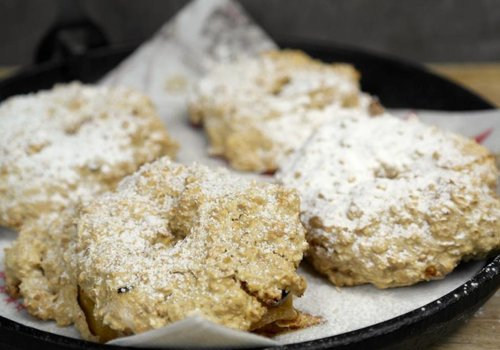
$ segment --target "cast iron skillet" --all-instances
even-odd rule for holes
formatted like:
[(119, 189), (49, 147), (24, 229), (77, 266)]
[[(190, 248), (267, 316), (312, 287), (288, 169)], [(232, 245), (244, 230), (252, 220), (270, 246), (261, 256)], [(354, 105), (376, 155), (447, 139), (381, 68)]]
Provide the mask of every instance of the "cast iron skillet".
[[(450, 293), (420, 309), (415, 310), (390, 320), (369, 327), (335, 336), (302, 343), (283, 346), (282, 349), (409, 349), (424, 348), (440, 339), (473, 314), (500, 286), (500, 255), (488, 260), (486, 265), (471, 280)], [(361, 72), (363, 90), (378, 96), (385, 107), (460, 111), (493, 109), (489, 102), (459, 86), (427, 71), (423, 68), (404, 61), (350, 48), (288, 42), (281, 46), (301, 49), (316, 57), (329, 61), (341, 61), (353, 63)], [(49, 88), (55, 83), (78, 79), (84, 82), (94, 82), (115, 66), (132, 51), (132, 47), (116, 47), (93, 50), (83, 55), (70, 57), (63, 62), (54, 62), (37, 65), (27, 68), (15, 76), (0, 83), (0, 101), (12, 95), (31, 92), (44, 88)], [(114, 349), (107, 346), (61, 336), (24, 326), (6, 318), (0, 317), (0, 348), (7, 350), (32, 348), (57, 350), (62, 349), (83, 349), (87, 350)]]

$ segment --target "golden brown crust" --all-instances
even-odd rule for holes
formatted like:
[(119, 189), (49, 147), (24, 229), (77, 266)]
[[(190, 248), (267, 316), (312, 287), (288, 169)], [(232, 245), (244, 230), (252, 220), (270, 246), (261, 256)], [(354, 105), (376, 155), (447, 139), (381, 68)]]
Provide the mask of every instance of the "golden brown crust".
[(75, 271), (72, 265), (74, 259), (72, 259), (73, 251), (71, 244), (75, 239), (76, 233), (76, 228), (74, 224), (75, 212), (72, 208), (60, 213), (47, 214), (22, 226), (17, 238), (5, 252), (6, 284), (7, 291), (12, 297), (23, 297), (23, 304), (31, 315), (43, 320), (55, 320), (59, 326), (67, 326), (75, 323), (84, 337), (91, 340), (96, 340), (88, 329), (84, 314), (80, 308), (77, 298), (77, 288)]
[(293, 308), (270, 314), (286, 294), (301, 295), (305, 288), (305, 280), (296, 274), (296, 269), (307, 246), (304, 230), (299, 219), (299, 200), (294, 192), (275, 185), (251, 183), (231, 176), (221, 170), (213, 170), (200, 166), (185, 167), (163, 159), (142, 168), (139, 172), (123, 181), (116, 192), (101, 197), (82, 209), (78, 225), (77, 259), (79, 288), (94, 306), (87, 309), (87, 317), (92, 318), (98, 329), (106, 328), (121, 336), (158, 328), (197, 312), (210, 320), (234, 328), (251, 331), (265, 317), (270, 323), (277, 317), (289, 318), (295, 314)]
[(98, 194), (114, 188), (124, 176), (134, 172), (140, 165), (165, 155), (175, 156), (177, 146), (169, 137), (148, 97), (132, 90), (121, 88), (100, 88), (73, 83), (31, 95), (11, 98), (0, 107), (0, 150), (0, 224), (17, 228), (20, 235), (5, 252), (6, 280), (8, 293), (15, 297), (22, 297), (29, 314), (44, 320), (54, 319), (61, 327), (76, 322), (86, 338), (92, 339), (84, 316), (77, 303), (76, 278), (69, 264), (72, 251), (70, 243), (74, 238), (74, 223), (75, 208), (81, 200), (87, 200)]
[(258, 334), (265, 336), (270, 337), (289, 332), (307, 328), (321, 324), (326, 321), (321, 317), (308, 314), (307, 313), (297, 312), (297, 314), (295, 317), (288, 319), (282, 319), (272, 323), (267, 324), (260, 328), (254, 331)]
[(380, 288), (411, 285), (418, 282), (442, 278), (453, 270), (461, 260), (483, 257), (490, 252), (500, 249), (500, 202), (495, 192), (498, 173), (492, 156), (487, 149), (468, 139), (424, 125), (415, 120), (405, 121), (387, 115), (376, 118), (344, 118), (318, 131), (281, 176), (285, 184), (298, 189), (302, 200), (302, 220), (308, 230), (309, 253), (308, 258), (316, 269), (327, 276), (335, 285), (344, 286), (371, 283)]
[(96, 193), (111, 189), (125, 176), (135, 171), (140, 165), (164, 155), (175, 156), (177, 146), (170, 138), (160, 120), (149, 98), (135, 91), (123, 88), (94, 87), (75, 83), (57, 86), (53, 89), (34, 94), (10, 98), (0, 106), (0, 225), (18, 229), (28, 219), (36, 218), (42, 214), (60, 211)]
[(192, 94), (189, 105), (191, 122), (196, 125), (203, 125), (209, 139), (211, 154), (225, 157), (233, 167), (240, 170), (264, 172), (275, 171), (291, 152), (300, 148), (312, 131), (326, 120), (333, 118), (343, 110), (362, 110), (367, 114), (380, 112), (380, 105), (370, 105), (371, 98), (361, 93), (359, 87), (359, 73), (349, 64), (327, 64), (311, 58), (302, 52), (290, 50), (264, 52), (258, 57), (216, 67), (208, 76), (201, 80)]

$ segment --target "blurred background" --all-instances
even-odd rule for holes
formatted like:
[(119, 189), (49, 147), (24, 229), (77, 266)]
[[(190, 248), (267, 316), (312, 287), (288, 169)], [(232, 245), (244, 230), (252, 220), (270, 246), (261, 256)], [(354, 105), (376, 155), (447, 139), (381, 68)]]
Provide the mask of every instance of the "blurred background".
[[(425, 64), (429, 68), (470, 88), (500, 106), (500, 9), (500, 0), (307, 0), (239, 0), (250, 16), (279, 43), (330, 43), (357, 47)], [(61, 48), (54, 50), (54, 42), (67, 41), (72, 53), (86, 48), (75, 45), (74, 37), (85, 36), (86, 47), (137, 45), (153, 35), (155, 31), (186, 4), (188, 0), (43, 0), (0, 0), (0, 78), (13, 74), (17, 68), (36, 62), (62, 57)], [(74, 27), (69, 34), (54, 40), (58, 28)]]
[[(500, 1), (496, 0), (328, 0), (241, 0), (242, 4), (251, 16), (274, 38), (279, 41), (309, 40), (345, 44), (366, 48), (421, 62), (476, 62), (495, 61), (500, 59)], [(24, 0), (0, 0), (0, 65), (24, 65), (33, 62), (36, 50), (42, 39), (56, 23), (74, 22), (87, 18), (102, 31), (108, 44), (136, 44), (149, 37), (187, 2), (183, 0), (144, 0), (140, 1), (126, 0), (71, 0), (46, 0), (42, 1)]]

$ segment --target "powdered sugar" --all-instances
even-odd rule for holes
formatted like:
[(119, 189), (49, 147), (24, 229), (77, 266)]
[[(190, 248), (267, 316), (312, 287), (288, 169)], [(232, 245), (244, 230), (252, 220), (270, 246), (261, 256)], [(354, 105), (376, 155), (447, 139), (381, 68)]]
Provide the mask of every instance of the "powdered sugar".
[[(106, 194), (82, 209), (78, 224), (78, 235), (76, 262), (80, 288), (96, 302), (96, 310), (92, 314), (115, 320), (112, 326), (119, 331), (125, 329), (140, 332), (176, 321), (198, 311), (209, 319), (234, 328), (248, 329), (262, 318), (273, 299), (280, 300), (283, 289), (295, 295), (301, 294), (305, 286), (303, 279), (296, 274), (296, 268), (307, 246), (304, 230), (299, 219), (299, 202), (296, 193), (276, 185), (246, 181), (221, 169), (210, 169), (196, 164), (189, 167), (173, 163), (164, 158), (145, 166), (123, 181), (115, 192)], [(120, 295), (122, 290), (126, 291), (127, 299)]]
[[(422, 124), (416, 118), (403, 122), (386, 114), (385, 116), (372, 119), (353, 116), (340, 117), (319, 130), (299, 154), (282, 173), (283, 181), (302, 190), (304, 207), (318, 210), (313, 214), (307, 214), (306, 222), (310, 216), (319, 215), (322, 219), (325, 226), (337, 225), (351, 229), (368, 225), (371, 220), (390, 207), (401, 214), (412, 215), (397, 210), (403, 204), (401, 199), (414, 196), (419, 199), (416, 204), (419, 211), (425, 212), (434, 207), (440, 207), (443, 212), (451, 204), (449, 187), (456, 183), (470, 183), (474, 177), (480, 177), (482, 171), (489, 170), (482, 167), (475, 167), (464, 173), (456, 171), (476, 161), (482, 156), (466, 155), (459, 149), (463, 141), (459, 137)], [(358, 220), (349, 219), (348, 212), (357, 208), (362, 208), (363, 216)], [(435, 185), (436, 191), (426, 191), (431, 185)], [(440, 199), (442, 206), (435, 202)]]
[(53, 90), (12, 98), (3, 103), (0, 109), (0, 167), (3, 173), (0, 192), (8, 195), (1, 202), (1, 216), (9, 216), (8, 211), (27, 211), (22, 206), (30, 206), (31, 210), (42, 212), (43, 208), (36, 208), (42, 203), (46, 207), (63, 208), (83, 197), (92, 195), (104, 187), (112, 185), (124, 175), (134, 170), (141, 162), (173, 150), (172, 143), (170, 151), (165, 149), (165, 144), (169, 142), (165, 131), (156, 116), (150, 101), (143, 95), (131, 90), (122, 88), (90, 87), (75, 83), (70, 85), (57, 87)]
[[(302, 203), (302, 220), (309, 230), (309, 240), (318, 244), (311, 254), (313, 261), (320, 256), (323, 262), (315, 261), (316, 266), (333, 263), (324, 269), (333, 271), (347, 269), (345, 281), (335, 280), (340, 284), (371, 282), (383, 287), (410, 284), (422, 279), (440, 277), (453, 269), (463, 255), (484, 253), (500, 245), (499, 228), (500, 204), (493, 194), (497, 173), (486, 149), (462, 137), (427, 126), (414, 119), (402, 121), (389, 115), (373, 118), (350, 115), (336, 118), (318, 130), (280, 175), (284, 183), (299, 190)], [(412, 276), (397, 276), (399, 269)], [(325, 272), (332, 278), (341, 272)], [(481, 238), (470, 232), (481, 231)], [(377, 271), (385, 276), (377, 280)], [(335, 264), (327, 256), (335, 256)]]
[(333, 88), (339, 95), (333, 103), (338, 105), (342, 103), (342, 98), (350, 94), (359, 94), (358, 81), (347, 72), (329, 65), (313, 64), (311, 60), (307, 66), (303, 61), (295, 65), (293, 59), (276, 57), (272, 55), (262, 55), (258, 58), (243, 58), (236, 62), (216, 65), (197, 85), (191, 97), (194, 101), (205, 98), (211, 98), (213, 105), (221, 106), (231, 103), (238, 107), (238, 117), (265, 117), (272, 111), (282, 114), (305, 108), (313, 101), (309, 93), (324, 89)]
[[(302, 53), (295, 51), (272, 51), (255, 58), (244, 58), (232, 64), (220, 64), (198, 83), (190, 97), (191, 119), (196, 123), (203, 121), (211, 143), (211, 152), (228, 158), (234, 167), (249, 170), (267, 170), (279, 167), (289, 153), (300, 148), (311, 132), (324, 122), (340, 114), (351, 113), (364, 113), (369, 116), (372, 98), (359, 91), (359, 75), (352, 66), (340, 64), (327, 64), (314, 60)], [(247, 133), (256, 133), (254, 137), (238, 142), (238, 133)], [(244, 164), (246, 159), (255, 158), (268, 165), (258, 164)]]

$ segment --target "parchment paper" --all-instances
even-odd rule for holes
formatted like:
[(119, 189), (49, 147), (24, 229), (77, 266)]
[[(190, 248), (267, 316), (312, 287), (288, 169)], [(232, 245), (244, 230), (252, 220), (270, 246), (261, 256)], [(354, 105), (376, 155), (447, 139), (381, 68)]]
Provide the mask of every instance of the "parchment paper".
[[(202, 131), (189, 127), (185, 101), (188, 88), (215, 63), (233, 59), (240, 55), (251, 55), (276, 46), (269, 37), (248, 18), (237, 4), (224, 0), (198, 0), (189, 4), (170, 22), (160, 29), (158, 33), (103, 79), (101, 85), (128, 85), (139, 89), (151, 96), (170, 132), (181, 146), (178, 161), (185, 163), (196, 161), (209, 165), (226, 166), (223, 161), (207, 157), (207, 143)], [(214, 324), (197, 315), (163, 328), (134, 336), (115, 340), (111, 344), (141, 347), (191, 346), (237, 346), (241, 347), (278, 345), (322, 338), (372, 325), (421, 307), (451, 291), (468, 280), (483, 266), (485, 262), (475, 262), (462, 265), (443, 280), (420, 284), (411, 287), (380, 290), (370, 286), (336, 288), (316, 273), (304, 262), (298, 271), (308, 280), (308, 289), (303, 297), (296, 300), (295, 305), (302, 311), (325, 317), (325, 323), (315, 327), (278, 336), (271, 340), (250, 333), (234, 330)], [(465, 113), (453, 113), (424, 111), (417, 113), (425, 122), (458, 132), (471, 137), (479, 136), (487, 147), (498, 153), (500, 149), (498, 134), (500, 127), (500, 111)], [(4, 275), (0, 273), (0, 315), (32, 327), (75, 338), (80, 337), (73, 327), (59, 328), (52, 322), (42, 322), (31, 317), (23, 308), (21, 302), (9, 298), (4, 292)], [(0, 270), (3, 271), (3, 249), (15, 239), (16, 233), (0, 229)], [(403, 117), (415, 112), (395, 111)], [(266, 181), (273, 180), (269, 177), (264, 177)]]

